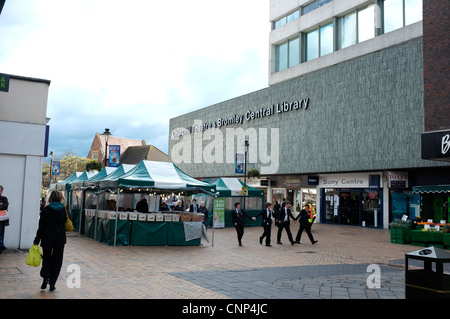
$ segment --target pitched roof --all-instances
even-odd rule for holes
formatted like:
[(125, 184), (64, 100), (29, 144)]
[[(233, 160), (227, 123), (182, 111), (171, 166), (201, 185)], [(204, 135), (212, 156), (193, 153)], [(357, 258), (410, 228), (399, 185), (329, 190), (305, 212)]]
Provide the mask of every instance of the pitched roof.
[(140, 146), (132, 146), (128, 147), (121, 157), (121, 163), (128, 164), (137, 164), (144, 160), (164, 162), (168, 162), (168, 155), (163, 152), (156, 147), (152, 145), (144, 145)]

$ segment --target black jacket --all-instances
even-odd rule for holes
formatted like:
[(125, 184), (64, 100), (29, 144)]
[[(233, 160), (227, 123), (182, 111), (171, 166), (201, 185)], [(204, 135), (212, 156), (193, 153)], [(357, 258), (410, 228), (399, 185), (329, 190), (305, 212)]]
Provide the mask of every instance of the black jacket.
[(311, 223), (309, 221), (310, 216), (308, 212), (306, 210), (302, 209), (297, 219), (299, 219), (300, 225), (302, 228), (306, 228), (311, 227)]
[(259, 218), (257, 217), (262, 216), (262, 221), (261, 226), (271, 225), (272, 223), (272, 215), (273, 213), (269, 211), (269, 217), (266, 215), (268, 215), (267, 212), (268, 209), (263, 209), (259, 214), (254, 217)]
[(67, 219), (66, 212), (64, 205), (58, 202), (53, 202), (46, 206), (42, 211), (40, 215), (39, 224), (34, 244), (39, 244), (39, 241), (42, 247), (60, 247), (65, 245), (66, 241), (66, 236), (65, 223)]
[(0, 195), (0, 210), (8, 210), (8, 205), (9, 205), (7, 197), (3, 196)]
[(245, 226), (244, 217), (251, 219), (245, 212), (245, 211), (241, 209), (240, 208), (239, 213), (237, 209), (233, 209), (231, 213), (231, 216), (233, 225), (237, 224), (237, 226)]
[(294, 216), (292, 215), (291, 210), (286, 208), (287, 207), (280, 208), (279, 219), (278, 221), (282, 223), (287, 215), (287, 223), (290, 224), (290, 218), (294, 220), (294, 221), (296, 220)]

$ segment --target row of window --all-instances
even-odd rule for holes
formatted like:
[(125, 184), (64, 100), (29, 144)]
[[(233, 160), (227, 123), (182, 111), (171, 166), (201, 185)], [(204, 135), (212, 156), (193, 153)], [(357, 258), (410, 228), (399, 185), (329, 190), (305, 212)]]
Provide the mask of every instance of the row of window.
[(309, 4), (282, 18), (278, 20), (273, 23), (273, 29), (276, 29), (290, 22), (299, 18), (301, 14), (302, 11), (304, 16), (304, 14), (306, 14), (331, 1), (332, 0), (314, 0), (313, 2)]
[[(303, 33), (297, 37), (276, 46), (275, 49), (276, 60), (275, 67), (275, 72), (283, 70), (330, 53), (338, 49), (342, 49), (375, 37), (376, 20), (375, 5), (369, 5), (368, 7), (354, 11), (333, 21), (338, 23), (336, 24), (332, 22), (307, 33)], [(386, 33), (422, 20), (422, 0), (384, 0), (382, 3), (382, 33)], [(334, 30), (337, 27), (337, 39), (335, 39)]]

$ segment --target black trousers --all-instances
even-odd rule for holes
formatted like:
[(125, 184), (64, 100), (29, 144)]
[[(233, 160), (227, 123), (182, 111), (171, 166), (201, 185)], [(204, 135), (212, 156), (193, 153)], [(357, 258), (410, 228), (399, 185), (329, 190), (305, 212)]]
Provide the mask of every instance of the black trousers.
[(282, 230), (285, 229), (288, 236), (289, 241), (292, 243), (294, 242), (293, 239), (292, 234), (290, 228), (289, 222), (282, 222), (279, 225), (277, 236), (277, 241), (278, 243), (281, 242), (281, 238)]
[(244, 225), (238, 225), (240, 224), (236, 225), (235, 226), (237, 233), (238, 243), (241, 244), (241, 242), (244, 232)]
[(264, 225), (263, 227), (264, 231), (261, 237), (263, 240), (265, 237), (265, 243), (266, 245), (270, 245), (271, 239), (271, 226), (270, 224), (268, 225)]
[(59, 276), (63, 261), (64, 246), (57, 247), (53, 247), (43, 246), (43, 250), (42, 267), (40, 273), (41, 277), (49, 280), (50, 285), (54, 285), (56, 282)]
[(296, 242), (300, 242), (301, 236), (304, 230), (307, 234), (312, 244), (313, 242), (314, 244), (314, 239), (312, 234), (311, 232), (311, 228), (310, 226), (304, 227), (303, 228), (300, 224), (300, 227), (296, 236)]

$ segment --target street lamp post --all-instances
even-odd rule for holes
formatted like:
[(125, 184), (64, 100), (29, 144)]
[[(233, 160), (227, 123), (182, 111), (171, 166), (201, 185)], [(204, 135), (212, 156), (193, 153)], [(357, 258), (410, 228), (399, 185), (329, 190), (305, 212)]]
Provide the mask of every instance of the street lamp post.
[(110, 130), (109, 128), (105, 128), (105, 132), (103, 134), (105, 137), (105, 152), (104, 167), (108, 166), (107, 165), (107, 159), (108, 143), (108, 139), (111, 134)]
[[(246, 181), (247, 171), (247, 155), (249, 146), (249, 142), (247, 138), (245, 140), (245, 147), (244, 164), (244, 187), (247, 187)], [(244, 195), (244, 203), (243, 208), (245, 212), (246, 204), (246, 198), (248, 190), (248, 188), (246, 192)]]
[(52, 176), (53, 164), (52, 165), (53, 159), (52, 161), (53, 157), (53, 151), (51, 151), (50, 154), (51, 159), (50, 168), (50, 174), (49, 185), (48, 185), (50, 188)]

